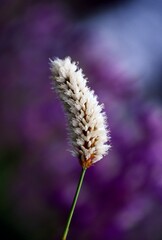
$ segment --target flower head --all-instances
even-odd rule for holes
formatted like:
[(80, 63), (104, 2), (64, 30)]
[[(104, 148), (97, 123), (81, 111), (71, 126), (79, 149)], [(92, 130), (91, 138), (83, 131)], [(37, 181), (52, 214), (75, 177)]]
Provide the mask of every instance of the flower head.
[(51, 60), (51, 66), (52, 78), (54, 83), (53, 85), (63, 103), (65, 110), (67, 114), (68, 122), (68, 130), (71, 144), (73, 148), (72, 153), (79, 158), (81, 164), (84, 168), (88, 168), (94, 163), (100, 160), (106, 154), (110, 147), (111, 146), (107, 143), (110, 139), (106, 121), (106, 116), (103, 111), (103, 104), (99, 105), (97, 97), (91, 89), (87, 85), (87, 80), (82, 72), (82, 69), (78, 68), (75, 62), (71, 62), (71, 57), (67, 57), (63, 60), (59, 59)]

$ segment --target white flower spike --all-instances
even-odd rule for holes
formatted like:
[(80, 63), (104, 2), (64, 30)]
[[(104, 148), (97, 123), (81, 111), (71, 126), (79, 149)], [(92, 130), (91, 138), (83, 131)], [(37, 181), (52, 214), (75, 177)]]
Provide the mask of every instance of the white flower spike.
[(53, 85), (64, 105), (65, 110), (67, 114), (68, 122), (68, 130), (69, 134), (70, 142), (73, 148), (72, 151), (73, 155), (78, 157), (81, 164), (83, 168), (88, 168), (95, 163), (100, 160), (101, 160), (104, 155), (106, 155), (110, 147), (109, 141), (110, 139), (109, 132), (107, 126), (107, 121), (105, 113), (103, 111), (103, 104), (99, 105), (97, 97), (91, 89), (87, 85), (87, 80), (82, 72), (82, 69), (79, 69), (76, 63), (71, 61), (71, 57), (67, 57), (62, 60), (58, 58), (50, 61), (50, 67), (52, 74)]

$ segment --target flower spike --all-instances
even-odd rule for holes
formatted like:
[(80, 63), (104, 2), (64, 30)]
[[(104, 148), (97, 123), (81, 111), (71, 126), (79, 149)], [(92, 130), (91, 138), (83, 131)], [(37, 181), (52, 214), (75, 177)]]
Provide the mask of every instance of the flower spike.
[(72, 146), (72, 151), (73, 155), (78, 157), (81, 164), (83, 168), (88, 168), (95, 163), (100, 160), (101, 160), (104, 155), (106, 155), (110, 147), (109, 141), (110, 139), (107, 123), (106, 115), (103, 111), (103, 104), (100, 105), (94, 92), (87, 85), (87, 80), (84, 75), (81, 68), (80, 70), (75, 62), (72, 62), (70, 57), (66, 57), (66, 58), (62, 60), (58, 58), (50, 61), (50, 67), (52, 74), (53, 85), (63, 103), (66, 114), (67, 112), (68, 128), (70, 142)]

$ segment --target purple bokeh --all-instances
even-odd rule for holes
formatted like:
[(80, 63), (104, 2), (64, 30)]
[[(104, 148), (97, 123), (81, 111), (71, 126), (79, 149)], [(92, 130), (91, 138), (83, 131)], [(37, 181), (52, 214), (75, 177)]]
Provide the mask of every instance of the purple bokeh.
[[(65, 117), (59, 101), (51, 89), (49, 65), (49, 57), (64, 57), (69, 54), (74, 60), (78, 61), (89, 79), (89, 83), (104, 104), (110, 127), (112, 148), (108, 156), (87, 171), (85, 179), (74, 216), (69, 235), (69, 239), (118, 240), (132, 240), (136, 239), (143, 240), (158, 240), (162, 234), (160, 225), (162, 221), (161, 217), (162, 185), (162, 109), (156, 103), (145, 98), (143, 89), (139, 83), (140, 80), (121, 68), (120, 61), (114, 58), (110, 48), (105, 54), (105, 44), (98, 44), (98, 36), (91, 33), (90, 29), (80, 29), (64, 7), (58, 4), (43, 3), (29, 6), (22, 14), (10, 19), (4, 24), (0, 44), (1, 53), (0, 64), (1, 81), (0, 85), (1, 112), (0, 139), (2, 156), (6, 156), (6, 169), (4, 185), (6, 189), (4, 195), (6, 205), (2, 204), (0, 208), (4, 208), (4, 217), (18, 232), (22, 232), (23, 239), (60, 239), (75, 190), (81, 169), (77, 159), (72, 158), (68, 148)], [(7, 152), (16, 153), (14, 157), (8, 156)]]

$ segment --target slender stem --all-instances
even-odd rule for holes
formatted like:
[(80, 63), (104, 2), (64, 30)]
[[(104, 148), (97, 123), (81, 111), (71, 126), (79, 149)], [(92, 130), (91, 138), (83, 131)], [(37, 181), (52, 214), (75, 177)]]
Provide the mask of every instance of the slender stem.
[(64, 233), (62, 239), (62, 240), (66, 240), (68, 233), (70, 225), (74, 211), (77, 201), (81, 188), (83, 181), (86, 170), (86, 168), (83, 168), (81, 173), (77, 188), (73, 201), (70, 211), (68, 218), (67, 223), (65, 227)]

